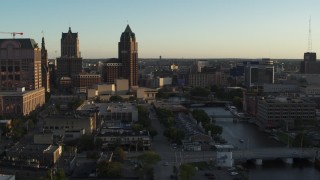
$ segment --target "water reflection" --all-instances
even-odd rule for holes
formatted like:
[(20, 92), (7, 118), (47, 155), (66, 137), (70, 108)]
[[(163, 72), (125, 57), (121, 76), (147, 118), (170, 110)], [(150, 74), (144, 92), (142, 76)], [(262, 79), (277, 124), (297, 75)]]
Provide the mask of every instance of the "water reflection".
[[(285, 145), (276, 141), (268, 136), (269, 135), (260, 130), (256, 125), (245, 122), (234, 123), (232, 118), (216, 118), (216, 124), (222, 126), (223, 130), (222, 137), (226, 139), (228, 143), (233, 145), (241, 149), (261, 148), (272, 147), (284, 147)], [(270, 180), (268, 179), (277, 180), (282, 180), (286, 179), (295, 180), (320, 180), (320, 171), (314, 167), (313, 163), (305, 162), (296, 162), (292, 165), (285, 164), (280, 161), (267, 161), (261, 166), (257, 166), (250, 163), (246, 164), (249, 169), (248, 175), (249, 179)], [(230, 115), (230, 112), (222, 108), (210, 107), (197, 108), (199, 109), (203, 109), (210, 115), (215, 114), (213, 115), (221, 116)], [(243, 142), (240, 142), (240, 139), (243, 139)]]

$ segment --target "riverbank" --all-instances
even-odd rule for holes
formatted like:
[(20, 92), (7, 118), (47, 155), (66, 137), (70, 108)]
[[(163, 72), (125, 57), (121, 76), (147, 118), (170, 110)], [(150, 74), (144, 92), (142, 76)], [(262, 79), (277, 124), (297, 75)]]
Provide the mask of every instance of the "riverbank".
[[(243, 122), (234, 123), (232, 118), (216, 118), (216, 124), (223, 127), (222, 137), (228, 141), (228, 144), (231, 144), (240, 149), (270, 148), (285, 147), (285, 144), (274, 139), (270, 137), (270, 134), (263, 131), (259, 129), (259, 127), (251, 123)], [(290, 165), (286, 164), (282, 162), (278, 162), (269, 164), (269, 161), (264, 161), (261, 166), (256, 166), (253, 162), (249, 162), (248, 171), (248, 175), (249, 179), (270, 180), (268, 179), (277, 180), (289, 179), (292, 180), (302, 180), (300, 179), (309, 180), (316, 180), (320, 179), (320, 171), (316, 168), (314, 164), (309, 162), (300, 164), (295, 160), (294, 164)], [(223, 108), (208, 107), (204, 107), (199, 109), (205, 110), (209, 114), (214, 114), (218, 116), (227, 116), (231, 113)], [(288, 136), (283, 136), (284, 141)], [(242, 144), (238, 139), (243, 139)]]

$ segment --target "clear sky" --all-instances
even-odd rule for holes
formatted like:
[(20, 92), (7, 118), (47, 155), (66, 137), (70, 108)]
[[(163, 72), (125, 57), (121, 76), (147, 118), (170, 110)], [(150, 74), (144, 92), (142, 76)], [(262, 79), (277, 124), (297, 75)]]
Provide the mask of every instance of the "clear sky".
[[(60, 41), (62, 32), (67, 32), (70, 25), (73, 32), (78, 32), (82, 57), (87, 58), (104, 58), (117, 57), (118, 41), (128, 22), (131, 28), (135, 32), (139, 47), (139, 58), (158, 58), (160, 54), (164, 58), (260, 58), (264, 57), (277, 58), (301, 58), (308, 47), (308, 39), (309, 19), (311, 15), (312, 23), (312, 51), (319, 53), (320, 49), (320, 0), (315, 0), (7, 0), (1, 2), (1, 15), (0, 32), (24, 32), (23, 38), (34, 38), (40, 45), (43, 30), (50, 59), (60, 55)], [(0, 38), (10, 38), (9, 34), (0, 34)]]

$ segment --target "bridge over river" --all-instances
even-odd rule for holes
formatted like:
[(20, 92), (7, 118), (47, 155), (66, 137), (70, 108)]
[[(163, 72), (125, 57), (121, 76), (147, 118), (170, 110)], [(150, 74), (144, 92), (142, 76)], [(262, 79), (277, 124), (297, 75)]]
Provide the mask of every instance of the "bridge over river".
[[(282, 159), (286, 162), (290, 164), (292, 163), (294, 158), (303, 158), (313, 160), (318, 156), (317, 153), (320, 149), (318, 148), (288, 148), (285, 147), (281, 148), (260, 148), (244, 150), (232, 150), (232, 158), (236, 161), (256, 160), (257, 164), (260, 164), (264, 160)], [(205, 161), (214, 160), (217, 158), (217, 151), (183, 151), (180, 149), (171, 150), (161, 153), (163, 154), (162, 159), (163, 162), (168, 162), (168, 164), (174, 164)], [(128, 156), (136, 156), (142, 154), (142, 152), (134, 152), (127, 155)]]
[(284, 158), (299, 158), (314, 159), (317, 155), (318, 149), (312, 148), (287, 148), (283, 147), (285, 148), (260, 148), (256, 149), (240, 150), (234, 150), (233, 153), (233, 159), (242, 159), (246, 160), (251, 159), (262, 159), (267, 160), (271, 159)]

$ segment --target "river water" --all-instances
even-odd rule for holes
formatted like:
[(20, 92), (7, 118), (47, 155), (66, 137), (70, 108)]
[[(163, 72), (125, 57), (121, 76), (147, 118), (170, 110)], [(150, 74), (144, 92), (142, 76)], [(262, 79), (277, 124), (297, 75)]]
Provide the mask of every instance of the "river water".
[[(250, 180), (292, 180), (320, 180), (320, 170), (316, 169), (313, 164), (306, 161), (294, 161), (294, 165), (288, 165), (279, 161), (273, 161), (271, 162), (265, 161), (262, 166), (255, 166), (254, 164), (248, 163), (246, 165), (249, 170), (247, 175)], [(283, 147), (284, 145), (280, 143), (269, 137), (269, 135), (260, 130), (256, 125), (245, 122), (234, 123), (232, 118), (216, 118), (216, 124), (222, 126), (223, 130), (222, 137), (228, 141), (228, 144), (232, 144), (237, 147), (241, 149), (259, 148), (272, 147)], [(218, 116), (226, 115), (230, 115), (230, 112), (225, 110), (224, 108), (210, 107), (198, 108), (205, 110), (209, 114), (214, 114)], [(243, 142), (238, 141), (242, 138)]]

